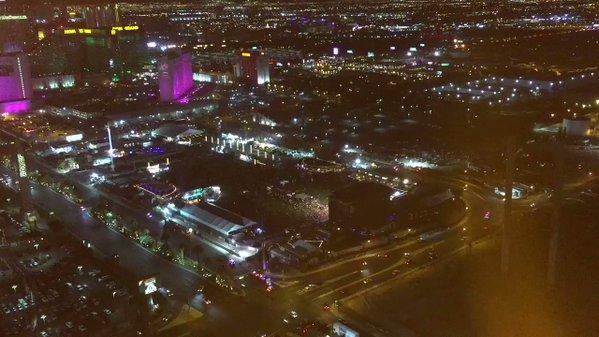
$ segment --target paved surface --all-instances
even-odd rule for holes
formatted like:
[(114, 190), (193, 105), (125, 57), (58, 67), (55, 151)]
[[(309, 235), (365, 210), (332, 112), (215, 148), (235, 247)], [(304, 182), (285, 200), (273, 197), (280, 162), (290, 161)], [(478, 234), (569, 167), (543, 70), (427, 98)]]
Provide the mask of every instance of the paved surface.
[[(204, 283), (202, 277), (163, 259), (108, 228), (98, 223), (77, 205), (68, 200), (61, 195), (37, 185), (32, 186), (32, 197), (39, 207), (53, 212), (67, 224), (72, 232), (108, 256), (115, 252), (120, 255), (119, 264), (141, 277), (156, 274), (161, 284), (173, 290), (176, 297), (204, 313), (201, 323), (193, 326), (194, 332), (207, 336), (256, 336), (260, 333), (272, 334), (289, 326), (283, 320), (291, 310), (298, 311), (300, 318), (315, 319), (330, 323), (341, 317), (373, 336), (386, 336), (390, 333), (343, 310), (343, 301), (365, 293), (452, 254), (461, 249), (468, 249), (468, 243), (483, 239), (502, 222), (501, 203), (487, 187), (470, 182), (461, 176), (429, 171), (415, 171), (412, 176), (419, 181), (450, 183), (453, 187), (465, 188), (463, 198), (468, 208), (466, 218), (442, 235), (433, 240), (421, 240), (417, 237), (407, 238), (331, 264), (312, 272), (289, 277), (273, 278), (276, 286), (272, 292), (267, 292), (264, 282), (250, 275), (245, 278), (247, 296), (239, 297), (207, 284), (204, 293), (213, 303), (206, 305), (196, 294), (196, 290)], [(514, 212), (529, 209), (531, 202), (540, 203), (548, 201), (545, 195), (539, 195), (525, 201), (514, 203)], [(150, 229), (158, 230), (156, 222), (146, 219)], [(95, 199), (101, 197), (89, 191), (88, 198)], [(491, 212), (491, 219), (482, 219), (485, 212)], [(130, 209), (129, 205), (114, 201), (121, 207)], [(333, 306), (334, 301), (340, 301), (340, 308)], [(140, 211), (135, 216), (144, 216)], [(111, 196), (102, 195), (112, 201)], [(410, 331), (406, 330), (405, 335), (410, 335)], [(325, 306), (333, 308), (325, 311)]]

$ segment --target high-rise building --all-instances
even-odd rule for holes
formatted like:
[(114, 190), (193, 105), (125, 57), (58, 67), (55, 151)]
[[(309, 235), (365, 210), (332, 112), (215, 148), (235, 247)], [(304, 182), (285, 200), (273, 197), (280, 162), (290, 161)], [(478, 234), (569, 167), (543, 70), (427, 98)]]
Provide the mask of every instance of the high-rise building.
[(192, 58), (190, 52), (184, 52), (182, 53), (174, 53), (161, 57), (159, 63), (159, 84), (160, 98), (162, 102), (169, 102), (180, 98), (192, 89), (193, 85)]
[(22, 52), (25, 48), (25, 46), (32, 36), (28, 17), (23, 15), (4, 15), (0, 14), (0, 54)]
[(238, 57), (234, 65), (234, 73), (236, 77), (249, 82), (250, 83), (259, 85), (270, 82), (270, 72), (268, 58), (263, 51), (253, 51), (249, 52), (242, 52), (241, 56)]
[(86, 28), (92, 28), (109, 27), (118, 25), (120, 21), (119, 10), (118, 5), (114, 4), (110, 4), (106, 5), (91, 5), (83, 7), (80, 10), (82, 16), (85, 21)]
[(24, 112), (30, 109), (30, 100), (32, 96), (32, 82), (29, 61), (27, 55), (23, 53), (18, 53), (14, 54), (0, 55), (0, 113), (17, 113)]

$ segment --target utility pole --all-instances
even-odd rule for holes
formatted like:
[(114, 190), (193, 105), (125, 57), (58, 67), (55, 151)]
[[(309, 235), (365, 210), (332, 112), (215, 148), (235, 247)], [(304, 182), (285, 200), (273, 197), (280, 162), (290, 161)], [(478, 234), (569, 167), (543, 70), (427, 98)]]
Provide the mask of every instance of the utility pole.
[(563, 135), (561, 129), (555, 140), (554, 150), (555, 168), (554, 181), (553, 210), (550, 226), (549, 248), (548, 255), (547, 278), (550, 287), (556, 286), (557, 277), (559, 242), (559, 230), (561, 218), (563, 193), (563, 177), (564, 155), (563, 142), (562, 144)]
[(501, 263), (501, 270), (503, 274), (508, 274), (510, 267), (510, 263), (512, 239), (512, 220), (511, 216), (512, 204), (513, 177), (514, 173), (515, 147), (515, 137), (511, 134), (507, 140), (507, 144), (505, 158), (506, 162), (505, 171), (505, 184), (504, 188), (505, 192), (504, 207), (504, 214), (502, 236)]
[(112, 138), (110, 126), (108, 123), (106, 126), (108, 135), (109, 149), (109, 154), (111, 162), (111, 169), (113, 173), (115, 169), (113, 151), (114, 153)]

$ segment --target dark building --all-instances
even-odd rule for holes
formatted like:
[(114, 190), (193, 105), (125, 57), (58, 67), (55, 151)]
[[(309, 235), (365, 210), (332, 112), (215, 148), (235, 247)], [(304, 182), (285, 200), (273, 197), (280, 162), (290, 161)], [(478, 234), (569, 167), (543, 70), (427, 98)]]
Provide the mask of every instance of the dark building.
[(270, 71), (268, 59), (264, 52), (258, 51), (252, 51), (250, 52), (243, 52), (237, 59), (234, 64), (234, 73), (236, 77), (251, 83), (261, 85), (270, 82)]
[(26, 46), (31, 40), (32, 35), (30, 27), (30, 23), (28, 17), (23, 15), (13, 15), (0, 13), (0, 29), (2, 33), (0, 35), (0, 54), (5, 53), (15, 53), (24, 51)]
[(104, 5), (94, 5), (84, 6), (76, 8), (81, 14), (85, 22), (86, 28), (90, 28), (109, 27), (118, 25), (120, 21), (120, 18), (118, 5), (114, 4), (108, 4)]
[(443, 224), (448, 225), (456, 222), (463, 216), (464, 208), (463, 204), (460, 200), (460, 190), (453, 190), (449, 187), (444, 185), (437, 185), (421, 184), (409, 190), (406, 194), (392, 200), (392, 214), (397, 223), (412, 226), (436, 224)]
[(32, 60), (32, 71), (35, 76), (45, 77), (66, 74), (97, 73), (110, 73), (125, 77), (128, 71), (138, 71), (144, 62), (148, 62), (149, 55), (146, 50), (141, 27), (134, 25), (129, 26), (116, 26), (105, 28), (67, 28), (55, 29), (53, 33), (45, 38), (44, 47), (36, 49), (31, 52)]
[(387, 186), (370, 182), (357, 182), (349, 185), (333, 192), (329, 199), (329, 210), (330, 222), (336, 225), (357, 229), (376, 229), (383, 226), (387, 223), (390, 213), (390, 196), (392, 192), (391, 188)]
[(393, 203), (396, 208), (400, 209), (414, 211), (412, 210), (430, 209), (456, 197), (455, 193), (450, 187), (443, 185), (438, 185), (422, 184), (411, 189), (404, 195), (395, 199)]

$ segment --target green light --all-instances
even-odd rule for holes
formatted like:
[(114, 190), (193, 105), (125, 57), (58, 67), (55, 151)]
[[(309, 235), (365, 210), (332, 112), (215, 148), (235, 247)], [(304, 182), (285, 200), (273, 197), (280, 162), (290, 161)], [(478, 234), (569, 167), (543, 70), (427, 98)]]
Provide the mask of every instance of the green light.
[(18, 20), (26, 20), (28, 19), (27, 16), (23, 15), (4, 15), (0, 16), (0, 21)]

